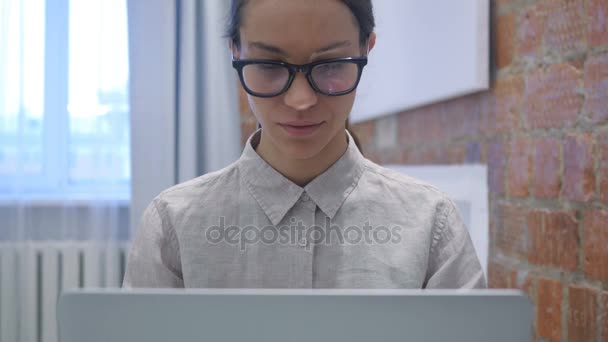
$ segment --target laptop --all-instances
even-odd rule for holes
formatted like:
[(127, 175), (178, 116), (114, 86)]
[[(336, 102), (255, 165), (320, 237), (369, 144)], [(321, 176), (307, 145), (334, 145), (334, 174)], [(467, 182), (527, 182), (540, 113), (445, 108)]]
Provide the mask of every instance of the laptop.
[(174, 342), (226, 341), (295, 342), (328, 341), (336, 342), (423, 341), (459, 341), (529, 342), (531, 337), (532, 307), (526, 295), (516, 290), (401, 290), (231, 289), (161, 289), (78, 290), (62, 293), (58, 306), (59, 342)]

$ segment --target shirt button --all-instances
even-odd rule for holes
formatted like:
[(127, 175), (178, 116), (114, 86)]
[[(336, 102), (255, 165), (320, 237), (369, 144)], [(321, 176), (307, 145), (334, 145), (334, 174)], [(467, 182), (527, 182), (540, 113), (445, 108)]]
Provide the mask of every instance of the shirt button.
[(300, 239), (298, 244), (302, 247), (306, 247), (308, 243), (307, 239), (303, 237), (303, 238)]
[(303, 200), (301, 201), (306, 201), (310, 200), (310, 198), (308, 194), (307, 193), (303, 193), (301, 199)]

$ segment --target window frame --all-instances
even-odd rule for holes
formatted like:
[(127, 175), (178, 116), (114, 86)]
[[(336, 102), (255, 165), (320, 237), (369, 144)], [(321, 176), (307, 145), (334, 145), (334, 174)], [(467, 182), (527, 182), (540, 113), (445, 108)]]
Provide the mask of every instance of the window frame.
[[(123, 181), (112, 185), (106, 183), (93, 185), (84, 185), (70, 184), (69, 180), (70, 144), (70, 113), (68, 109), (69, 98), (70, 12), (70, 0), (45, 0), (44, 27), (44, 75), (42, 132), (40, 139), (42, 155), (41, 160), (41, 173), (29, 176), (20, 175), (8, 176), (0, 178), (0, 201), (8, 201), (16, 199), (37, 200), (49, 201), (54, 199), (59, 201), (78, 199), (94, 200), (99, 198), (105, 201), (112, 199), (120, 201), (128, 201), (130, 197), (130, 182), (125, 185)], [(25, 116), (22, 105), (18, 114), (19, 125), (23, 124)], [(17, 148), (20, 148), (20, 141), (22, 137), (21, 129), (17, 129)]]

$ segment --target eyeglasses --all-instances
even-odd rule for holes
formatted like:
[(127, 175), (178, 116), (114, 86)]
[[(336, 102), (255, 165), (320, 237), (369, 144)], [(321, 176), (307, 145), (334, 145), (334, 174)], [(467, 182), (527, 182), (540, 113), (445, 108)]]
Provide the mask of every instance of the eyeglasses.
[(272, 97), (280, 95), (286, 92), (292, 84), (297, 72), (304, 72), (311, 87), (319, 93), (330, 96), (338, 96), (345, 95), (355, 90), (360, 80), (363, 68), (367, 63), (367, 57), (347, 57), (320, 61), (307, 64), (299, 65), (270, 60), (237, 60), (233, 58), (232, 65), (237, 71), (242, 84), (248, 94), (258, 97)]

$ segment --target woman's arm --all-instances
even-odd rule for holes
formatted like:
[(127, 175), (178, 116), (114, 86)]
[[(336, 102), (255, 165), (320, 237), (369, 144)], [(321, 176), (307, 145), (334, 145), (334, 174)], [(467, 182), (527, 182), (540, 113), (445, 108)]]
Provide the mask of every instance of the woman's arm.
[(179, 246), (175, 231), (166, 218), (165, 207), (157, 197), (145, 210), (129, 252), (123, 284), (124, 288), (138, 287), (155, 288), (180, 288), (184, 287), (181, 265)]
[(428, 268), (424, 288), (486, 288), (486, 283), (482, 269), (467, 229), (451, 199), (438, 206), (437, 213), (433, 229), (433, 237), (430, 252)]

